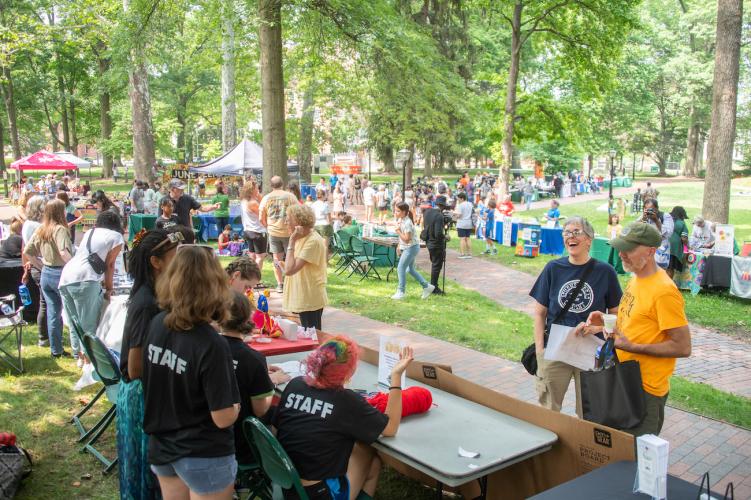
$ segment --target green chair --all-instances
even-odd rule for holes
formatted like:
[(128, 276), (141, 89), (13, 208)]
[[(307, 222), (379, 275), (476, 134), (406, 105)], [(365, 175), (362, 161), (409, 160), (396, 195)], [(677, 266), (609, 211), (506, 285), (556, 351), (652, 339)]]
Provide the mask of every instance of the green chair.
[(353, 263), (353, 259), (356, 255), (352, 250), (350, 244), (350, 235), (342, 230), (333, 235), (334, 249), (335, 254), (339, 257), (339, 261), (335, 265), (335, 272), (340, 275), (348, 269), (352, 269), (354, 265)]
[(300, 478), (292, 462), (278, 441), (262, 422), (254, 417), (248, 417), (243, 422), (243, 430), (253, 451), (257, 453), (263, 470), (272, 482), (284, 489), (294, 489), (297, 493), (301, 500), (308, 500), (308, 496), (301, 483)]
[(363, 240), (353, 235), (350, 239), (350, 243), (352, 250), (355, 254), (352, 258), (354, 267), (348, 278), (356, 272), (360, 275), (360, 281), (374, 274), (379, 280), (382, 280), (376, 268), (375, 264), (378, 260), (368, 249), (364, 243)]
[[(109, 411), (102, 416), (90, 429), (86, 429), (82, 421), (84, 416), (96, 403), (105, 393), (107, 388), (104, 384), (94, 397), (79, 411), (71, 418), (70, 422), (74, 424), (80, 434), (78, 442), (82, 442), (88, 440), (93, 433), (105, 422), (108, 417)], [(84, 333), (77, 318), (70, 310), (66, 309), (68, 313), (68, 317), (72, 331), (77, 336), (85, 354), (89, 361), (93, 359), (92, 354), (84, 343)]]
[(112, 406), (107, 412), (102, 423), (80, 451), (90, 453), (105, 465), (104, 474), (109, 473), (117, 463), (117, 456), (111, 461), (94, 447), (95, 444), (114, 419), (116, 410), (116, 403), (120, 385), (121, 375), (118, 364), (111, 352), (98, 337), (86, 333), (82, 339), (87, 353), (91, 353), (91, 360), (97, 374), (105, 385), (105, 393)]

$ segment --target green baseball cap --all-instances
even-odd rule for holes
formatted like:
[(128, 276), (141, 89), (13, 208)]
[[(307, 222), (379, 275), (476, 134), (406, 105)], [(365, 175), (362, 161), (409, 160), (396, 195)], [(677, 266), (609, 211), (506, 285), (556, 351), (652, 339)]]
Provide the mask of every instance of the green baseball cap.
[(657, 248), (661, 246), (662, 238), (660, 232), (652, 225), (642, 222), (635, 222), (625, 227), (617, 238), (611, 240), (610, 245), (619, 251), (628, 252), (639, 246), (644, 246)]

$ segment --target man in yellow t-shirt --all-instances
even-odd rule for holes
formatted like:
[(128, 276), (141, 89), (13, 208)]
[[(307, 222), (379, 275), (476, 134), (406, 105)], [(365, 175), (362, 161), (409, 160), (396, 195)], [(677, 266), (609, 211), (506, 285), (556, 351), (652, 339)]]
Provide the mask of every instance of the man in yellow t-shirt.
[(292, 205), (287, 210), (287, 218), (290, 234), (289, 245), (286, 252), (283, 305), (285, 311), (299, 314), (301, 327), (313, 327), (320, 330), (323, 309), (327, 304), (327, 242), (313, 229), (315, 222), (315, 215), (310, 207), (303, 205)]
[(300, 204), (293, 194), (283, 190), (284, 183), (282, 178), (274, 175), (270, 180), (271, 191), (262, 197), (259, 207), (260, 222), (267, 228), (269, 239), (269, 253), (273, 254), (274, 272), (277, 283), (277, 292), (283, 292), (283, 277), (285, 257), (285, 249), (288, 245), (290, 233), (287, 226), (286, 211), (288, 207)]
[[(612, 240), (611, 244), (619, 253), (625, 270), (633, 274), (620, 301), (615, 332), (615, 345), (619, 361), (635, 360), (639, 362), (643, 388), (645, 392), (646, 413), (640, 425), (625, 431), (636, 436), (647, 434), (659, 435), (664, 421), (664, 410), (670, 387), (669, 379), (675, 368), (676, 358), (687, 357), (691, 354), (691, 338), (682, 295), (664, 270), (658, 267), (654, 258), (656, 248), (660, 246), (662, 238), (657, 229), (647, 223), (635, 222), (624, 228), (620, 236)], [(587, 324), (594, 326), (586, 332), (591, 333), (602, 326), (602, 313), (597, 312), (590, 315)]]

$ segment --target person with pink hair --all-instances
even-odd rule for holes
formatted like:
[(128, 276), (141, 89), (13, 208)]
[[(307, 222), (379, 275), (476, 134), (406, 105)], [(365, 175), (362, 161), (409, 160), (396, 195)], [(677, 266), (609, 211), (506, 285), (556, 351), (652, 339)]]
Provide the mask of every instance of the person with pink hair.
[[(325, 342), (303, 362), (306, 375), (292, 379), (285, 388), (272, 423), (277, 433), (277, 438), (290, 457), (302, 479), (302, 484), (311, 500), (324, 500), (367, 499), (374, 495), (382, 463), (370, 444), (381, 436), (396, 436), (402, 414), (401, 381), (402, 375), (413, 358), (413, 350), (408, 347), (402, 350), (399, 361), (392, 370), (388, 402), (383, 415), (360, 395), (344, 386), (356, 371), (359, 354), (357, 343), (345, 336), (335, 336)], [(285, 499), (297, 499), (298, 495), (292, 490), (284, 490)]]

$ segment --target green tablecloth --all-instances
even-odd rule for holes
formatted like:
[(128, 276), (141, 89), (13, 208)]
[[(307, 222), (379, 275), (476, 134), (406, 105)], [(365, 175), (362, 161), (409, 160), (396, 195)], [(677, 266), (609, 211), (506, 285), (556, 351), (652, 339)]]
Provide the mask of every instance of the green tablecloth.
[[(132, 241), (135, 235), (142, 229), (150, 230), (154, 228), (157, 217), (156, 215), (140, 214), (129, 214), (129, 235), (128, 240)], [(201, 218), (197, 216), (193, 216), (192, 219), (194, 229), (200, 234), (203, 222)]]
[(135, 235), (142, 229), (150, 230), (154, 228), (157, 217), (156, 215), (140, 214), (131, 214), (129, 217), (129, 241), (132, 241)]
[(590, 256), (598, 260), (611, 264), (616, 270), (617, 274), (626, 274), (622, 266), (622, 262), (617, 251), (610, 246), (607, 238), (601, 237), (597, 237), (593, 240), (590, 252)]

